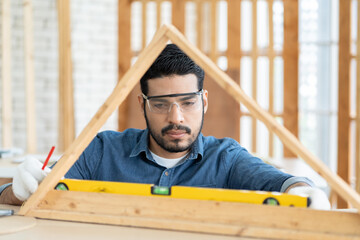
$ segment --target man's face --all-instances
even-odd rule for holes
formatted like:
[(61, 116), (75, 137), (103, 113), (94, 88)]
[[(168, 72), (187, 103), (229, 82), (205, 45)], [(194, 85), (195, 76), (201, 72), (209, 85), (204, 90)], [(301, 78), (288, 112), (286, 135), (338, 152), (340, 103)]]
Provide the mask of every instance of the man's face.
[[(181, 75), (173, 75), (161, 78), (149, 79), (148, 86), (149, 91), (147, 95), (150, 99), (145, 100), (139, 95), (139, 101), (144, 109), (146, 122), (150, 133), (150, 150), (160, 156), (167, 158), (175, 158), (184, 155), (189, 149), (198, 136), (202, 128), (203, 114), (206, 112), (208, 103), (207, 98), (208, 93), (204, 89), (204, 93), (184, 95), (172, 97), (163, 97), (151, 99), (152, 96), (158, 96), (174, 94), (178, 94), (193, 93), (198, 91), (197, 78), (194, 74)], [(188, 104), (194, 104), (196, 100), (200, 107), (188, 108)], [(165, 103), (167, 111), (159, 111), (158, 107), (163, 107)]]

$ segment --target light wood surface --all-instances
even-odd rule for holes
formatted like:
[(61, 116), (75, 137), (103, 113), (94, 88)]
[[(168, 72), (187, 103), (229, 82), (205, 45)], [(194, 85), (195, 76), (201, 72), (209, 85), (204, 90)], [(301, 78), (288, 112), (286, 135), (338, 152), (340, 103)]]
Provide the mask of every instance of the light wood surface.
[[(35, 216), (43, 218), (65, 219), (73, 221), (78, 221), (104, 223), (165, 229), (200, 232), (248, 237), (284, 239), (340, 239), (350, 239), (355, 236), (360, 237), (360, 214), (352, 213), (313, 210), (308, 209), (228, 202), (152, 197), (90, 192), (75, 192), (51, 190), (47, 195), (46, 200), (42, 201), (36, 211), (30, 211), (28, 216)], [(102, 206), (95, 209), (94, 206)]]
[[(12, 233), (6, 232), (0, 233), (0, 240), (7, 240), (32, 239), (43, 240), (47, 240), (50, 238), (54, 240), (75, 239), (80, 240), (96, 240), (100, 239), (113, 240), (123, 239), (130, 240), (163, 240), (185, 240), (236, 240), (234, 239), (251, 240), (248, 238), (244, 238), (228, 236), (183, 232), (179, 231), (159, 230), (144, 228), (97, 224), (63, 221), (58, 221), (43, 219), (35, 219), (31, 217), (16, 216), (0, 218), (0, 231), (6, 224), (1, 224), (7, 222), (11, 222), (19, 226), (18, 231)], [(0, 205), (0, 208), (5, 209), (13, 209), (17, 211), (18, 207), (6, 205)], [(28, 225), (27, 229), (24, 228), (20, 229), (20, 226), (26, 221), (28, 224), (33, 222), (37, 223), (33, 226)]]
[(5, 217), (0, 217), (0, 239), (2, 239), (3, 235), (19, 232), (28, 229), (35, 227), (37, 222), (35, 218), (31, 217), (17, 216), (3, 216)]

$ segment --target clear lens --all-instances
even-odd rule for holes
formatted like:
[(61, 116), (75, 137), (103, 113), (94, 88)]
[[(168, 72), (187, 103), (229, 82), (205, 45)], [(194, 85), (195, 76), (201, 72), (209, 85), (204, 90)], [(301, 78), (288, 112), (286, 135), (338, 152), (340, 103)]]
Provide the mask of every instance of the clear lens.
[(201, 100), (202, 92), (197, 92), (195, 93), (191, 93), (187, 95), (176, 97), (152, 97), (149, 99), (147, 99), (148, 105), (151, 112), (158, 113), (166, 113), (170, 112), (172, 107), (175, 105), (183, 112), (190, 112), (195, 111), (200, 109), (201, 105)]

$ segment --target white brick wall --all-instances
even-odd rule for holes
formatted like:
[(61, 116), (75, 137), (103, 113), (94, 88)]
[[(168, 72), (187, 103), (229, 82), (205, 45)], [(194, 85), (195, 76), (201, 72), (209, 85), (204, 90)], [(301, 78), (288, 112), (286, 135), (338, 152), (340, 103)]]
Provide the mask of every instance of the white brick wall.
[[(117, 81), (117, 0), (71, 0), (73, 72), (76, 130), (77, 136), (83, 128), (95, 113), (111, 92)], [(57, 145), (58, 131), (58, 30), (56, 0), (33, 0), (34, 32), (34, 57), (35, 79), (37, 137), (38, 153), (47, 153), (52, 145)], [(26, 142), (25, 90), (24, 73), (23, 17), (22, 0), (11, 0), (12, 22), (12, 83), (13, 105), (13, 146), (26, 149)], [(117, 129), (117, 117), (114, 113), (102, 129)], [(0, 99), (0, 115), (2, 107), (1, 98)], [(2, 126), (0, 117), (0, 132)], [(0, 59), (2, 54), (0, 48)], [(2, 146), (0, 137), (0, 148)]]

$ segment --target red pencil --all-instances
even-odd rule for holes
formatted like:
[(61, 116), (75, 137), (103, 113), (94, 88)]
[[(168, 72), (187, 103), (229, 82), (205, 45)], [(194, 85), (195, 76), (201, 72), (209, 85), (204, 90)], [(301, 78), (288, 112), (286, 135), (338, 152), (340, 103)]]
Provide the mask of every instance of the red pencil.
[(42, 170), (44, 170), (53, 152), (54, 152), (55, 146), (52, 146), (52, 147), (44, 163), (42, 167)]

